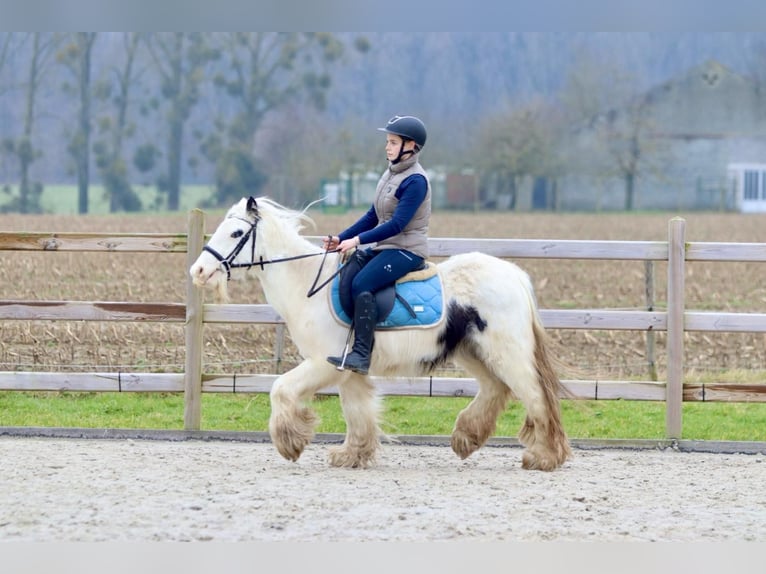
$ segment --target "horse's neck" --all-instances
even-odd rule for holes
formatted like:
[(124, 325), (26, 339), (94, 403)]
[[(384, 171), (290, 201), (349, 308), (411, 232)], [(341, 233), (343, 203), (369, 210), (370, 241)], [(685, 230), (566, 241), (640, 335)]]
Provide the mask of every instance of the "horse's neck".
[[(289, 322), (290, 317), (302, 313), (307, 305), (312, 305), (322, 300), (316, 297), (308, 298), (307, 293), (319, 271), (322, 260), (321, 256), (267, 264), (259, 275), (266, 299), (285, 320)], [(301, 236), (296, 236), (281, 244), (279, 252), (263, 254), (264, 260), (287, 258), (307, 254), (321, 252), (321, 247), (316, 246)], [(328, 255), (322, 270), (321, 275), (326, 278), (334, 271), (337, 263), (337, 255)]]

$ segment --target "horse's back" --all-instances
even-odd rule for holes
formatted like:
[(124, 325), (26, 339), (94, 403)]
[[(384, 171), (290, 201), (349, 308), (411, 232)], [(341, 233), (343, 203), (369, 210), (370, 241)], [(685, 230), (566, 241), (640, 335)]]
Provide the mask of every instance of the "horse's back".
[(509, 294), (515, 290), (527, 293), (532, 293), (532, 285), (531, 280), (527, 272), (513, 262), (480, 252), (471, 252), (452, 256), (437, 265), (447, 289), (456, 294), (468, 293), (472, 290), (487, 288), (493, 290), (498, 289)]

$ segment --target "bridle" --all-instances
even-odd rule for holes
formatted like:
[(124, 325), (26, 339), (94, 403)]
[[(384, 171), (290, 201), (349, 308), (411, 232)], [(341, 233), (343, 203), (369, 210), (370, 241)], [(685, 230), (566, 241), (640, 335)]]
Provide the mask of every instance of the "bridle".
[[(265, 265), (276, 263), (292, 261), (320, 255), (323, 256), (317, 275), (307, 294), (309, 298), (320, 290), (340, 273), (341, 267), (319, 286), (317, 284), (323, 268), (327, 254), (339, 252), (339, 249), (323, 251), (319, 253), (312, 253), (274, 259), (265, 260), (259, 255), (259, 261), (255, 261), (255, 232), (258, 222), (258, 218), (254, 222), (237, 216), (229, 216), (249, 223), (250, 228), (246, 231), (232, 250), (225, 258), (218, 251), (206, 244), (202, 250), (212, 254), (227, 273), (227, 281), (231, 279), (231, 269), (242, 268), (250, 269), (255, 266), (260, 266), (262, 271)], [(234, 263), (234, 261), (252, 237), (250, 263)]]
[[(220, 265), (227, 272), (227, 280), (231, 280), (231, 268), (250, 268), (254, 265), (255, 239), (254, 231), (257, 225), (257, 220), (253, 222), (243, 218), (232, 216), (247, 223), (251, 226), (243, 235), (228, 256), (224, 257), (216, 250), (207, 244), (203, 247), (203, 251), (206, 251), (212, 255), (219, 261)], [(234, 263), (234, 261), (251, 237), (253, 238), (251, 252), (251, 263)]]

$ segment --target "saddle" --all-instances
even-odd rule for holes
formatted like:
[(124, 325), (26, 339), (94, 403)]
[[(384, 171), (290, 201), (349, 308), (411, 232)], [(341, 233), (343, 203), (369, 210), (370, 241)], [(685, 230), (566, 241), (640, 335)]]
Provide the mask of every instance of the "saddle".
[[(431, 326), (439, 322), (443, 315), (443, 302), (441, 280), (435, 264), (425, 261), (420, 267), (402, 277), (394, 284), (376, 292), (375, 297), (378, 315), (377, 327), (382, 329), (402, 327)], [(351, 296), (351, 284), (354, 277), (365, 264), (369, 256), (358, 249), (342, 267), (330, 290), (331, 306), (337, 320), (346, 325), (350, 325), (353, 315), (354, 303)]]

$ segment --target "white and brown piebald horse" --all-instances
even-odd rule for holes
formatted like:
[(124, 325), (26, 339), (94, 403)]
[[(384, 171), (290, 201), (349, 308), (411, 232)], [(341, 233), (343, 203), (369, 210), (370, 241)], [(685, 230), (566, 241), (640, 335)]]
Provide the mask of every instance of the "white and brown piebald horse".
[[(461, 366), (478, 380), (480, 391), (456, 419), (451, 439), (452, 450), (463, 459), (484, 445), (495, 430), (497, 418), (513, 396), (522, 402), (527, 414), (518, 436), (525, 448), (522, 457), (522, 467), (550, 471), (562, 465), (572, 453), (561, 422), (559, 398), (562, 387), (551, 362), (530, 279), (524, 271), (511, 262), (476, 252), (453, 256), (438, 264), (445, 305), (445, 318), (433, 327), (377, 331), (370, 369), (371, 376), (422, 376), (449, 360)], [(311, 254), (321, 253), (321, 249), (301, 234), (304, 224), (312, 222), (305, 212), (290, 211), (270, 199), (249, 197), (232, 206), (189, 271), (196, 285), (216, 290), (225, 301), (230, 274), (254, 275), (260, 280), (267, 300), (284, 319), (304, 362), (276, 379), (271, 391), (270, 437), (281, 455), (295, 462), (314, 436), (316, 416), (308, 404), (318, 389), (337, 385), (347, 429), (344, 443), (330, 450), (330, 465), (347, 467), (366, 467), (374, 462), (380, 444), (379, 405), (372, 379), (348, 370), (339, 372), (326, 358), (339, 353), (345, 345), (348, 329), (333, 318), (327, 296), (307, 297), (320, 264)], [(339, 264), (339, 254), (330, 253), (318, 279), (320, 283), (330, 277)]]

